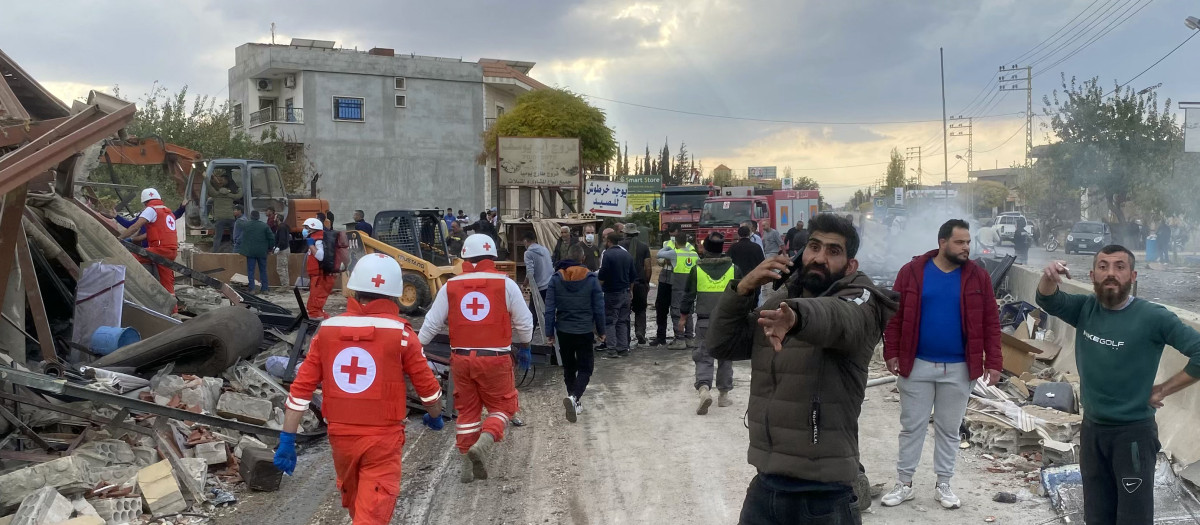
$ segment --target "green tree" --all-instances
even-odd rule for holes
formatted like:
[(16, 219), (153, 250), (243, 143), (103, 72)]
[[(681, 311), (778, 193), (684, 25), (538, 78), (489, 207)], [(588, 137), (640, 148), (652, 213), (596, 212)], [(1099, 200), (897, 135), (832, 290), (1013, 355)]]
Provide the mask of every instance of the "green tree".
[[(973, 214), (977, 216), (982, 212), (989, 215), (993, 208), (1003, 209), (1010, 191), (1001, 183), (993, 181), (975, 181), (968, 185), (967, 191), (960, 195), (960, 200), (968, 200), (967, 204), (974, 203)], [(1046, 216), (1038, 215), (1039, 219)]]
[(477, 157), (477, 162), (484, 165), (489, 158), (494, 158), (499, 136), (528, 137), (576, 137), (580, 139), (581, 157), (585, 169), (599, 169), (615, 156), (619, 149), (612, 129), (606, 125), (604, 112), (588, 104), (581, 96), (564, 89), (547, 89), (528, 92), (518, 98), (515, 108), (498, 117), (492, 127), (483, 134), (484, 151)]
[(1057, 89), (1044, 99), (1045, 113), (1050, 119), (1050, 128), (1059, 141), (1048, 146), (1046, 154), (1039, 157), (1039, 164), (1046, 163), (1046, 175), (1051, 178), (1051, 184), (1065, 182), (1071, 186), (1096, 189), (1107, 205), (1110, 213), (1117, 223), (1126, 223), (1125, 204), (1134, 200), (1152, 210), (1166, 212), (1171, 199), (1166, 182), (1170, 177), (1176, 160), (1182, 153), (1182, 130), (1171, 111), (1169, 98), (1160, 108), (1154, 91), (1136, 92), (1132, 89), (1116, 89), (1106, 93), (1095, 77), (1078, 84), (1073, 77), (1068, 83), (1064, 75), (1061, 94)]
[(820, 186), (818, 182), (810, 177), (802, 176), (803, 177), (793, 178), (793, 182), (792, 189), (797, 190), (819, 190)]
[(905, 173), (905, 162), (903, 158), (896, 148), (893, 148), (890, 155), (890, 159), (884, 175), (885, 179), (884, 190), (886, 194), (892, 194), (894, 188), (906, 186)]
[(679, 185), (680, 181), (675, 177), (671, 167), (671, 161), (672, 159), (669, 148), (669, 144), (665, 142), (658, 159), (657, 164), (657, 172), (662, 178), (663, 183), (670, 186)]
[(690, 180), (689, 154), (686, 148), (686, 143), (681, 142), (680, 148), (674, 158), (674, 164), (672, 168), (672, 178), (680, 183)]
[[(302, 150), (291, 142), (274, 126), (266, 127), (256, 138), (239, 129), (231, 129), (232, 108), (228, 101), (218, 105), (214, 99), (206, 95), (189, 97), (187, 85), (170, 95), (166, 87), (156, 83), (137, 101), (138, 111), (126, 129), (130, 135), (146, 138), (160, 137), (163, 141), (198, 151), (205, 159), (224, 158), (240, 158), (260, 160), (279, 166), (287, 191), (295, 193), (305, 188), (311, 168), (304, 160)], [(162, 193), (166, 202), (173, 206), (182, 201), (182, 196), (175, 180), (162, 171), (142, 166), (113, 165), (113, 171), (120, 183), (144, 187), (154, 187)], [(102, 164), (92, 176), (93, 180), (109, 181), (108, 167)], [(110, 205), (115, 199), (110, 190), (97, 190), (98, 195)], [(114, 87), (113, 95), (122, 97), (119, 87)]]

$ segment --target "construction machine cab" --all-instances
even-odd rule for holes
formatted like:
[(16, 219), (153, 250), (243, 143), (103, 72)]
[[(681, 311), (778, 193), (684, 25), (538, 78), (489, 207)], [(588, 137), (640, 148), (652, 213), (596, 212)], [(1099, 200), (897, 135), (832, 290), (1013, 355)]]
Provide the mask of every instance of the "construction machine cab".
[[(241, 196), (235, 198), (235, 204), (240, 204), (248, 215), (251, 210), (256, 210), (265, 215), (267, 207), (273, 207), (279, 214), (289, 217), (290, 225), (289, 200), (278, 167), (261, 161), (238, 159), (217, 159), (210, 161), (203, 172), (196, 170), (189, 176), (186, 186), (188, 196), (196, 205), (188, 207), (186, 216), (189, 228), (211, 228), (215, 223), (212, 214), (212, 198), (220, 189), (228, 189), (232, 194)], [(223, 184), (218, 184), (214, 179), (219, 178), (223, 180)]]
[(447, 233), (441, 210), (433, 209), (419, 209), (415, 210), (390, 210), (378, 212), (373, 221), (374, 233), (373, 238), (419, 258), (437, 266), (449, 266), (454, 264), (454, 258), (448, 248), (446, 239)]

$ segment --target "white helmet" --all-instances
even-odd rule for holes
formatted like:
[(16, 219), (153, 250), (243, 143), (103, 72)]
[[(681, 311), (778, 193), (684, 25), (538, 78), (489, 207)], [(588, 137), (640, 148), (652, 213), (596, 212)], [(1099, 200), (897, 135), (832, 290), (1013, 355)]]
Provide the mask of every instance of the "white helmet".
[(481, 256), (490, 256), (498, 258), (498, 252), (494, 241), (490, 236), (483, 234), (473, 234), (465, 239), (461, 253), (461, 257), (465, 259)]
[(314, 218), (310, 218), (303, 221), (303, 226), (308, 229), (315, 231), (319, 231), (323, 229), (323, 225), (318, 219)]
[(159, 192), (153, 188), (145, 188), (141, 193), (141, 202), (145, 203), (150, 200), (161, 199)]
[(351, 290), (394, 297), (400, 297), (403, 293), (402, 273), (400, 264), (393, 258), (381, 253), (368, 254), (358, 260), (347, 282), (346, 287)]

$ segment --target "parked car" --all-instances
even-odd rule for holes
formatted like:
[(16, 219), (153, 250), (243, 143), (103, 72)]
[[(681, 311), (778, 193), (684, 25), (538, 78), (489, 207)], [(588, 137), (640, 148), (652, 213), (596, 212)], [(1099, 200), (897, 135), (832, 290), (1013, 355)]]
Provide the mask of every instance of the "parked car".
[(1112, 236), (1109, 226), (1103, 222), (1091, 221), (1082, 221), (1074, 224), (1067, 234), (1064, 245), (1066, 254), (1085, 252), (1096, 253), (1103, 247), (1112, 243)]
[(1018, 212), (1005, 212), (997, 216), (994, 222), (996, 230), (1000, 237), (1002, 243), (1006, 241), (1011, 243), (1018, 224), (1019, 223), (1029, 224), (1022, 213)]

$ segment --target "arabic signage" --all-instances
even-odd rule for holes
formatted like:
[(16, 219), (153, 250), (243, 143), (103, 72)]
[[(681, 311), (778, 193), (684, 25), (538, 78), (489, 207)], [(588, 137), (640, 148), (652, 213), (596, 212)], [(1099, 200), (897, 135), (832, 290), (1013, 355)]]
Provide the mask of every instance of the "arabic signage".
[(627, 212), (630, 214), (645, 211), (658, 211), (662, 187), (660, 174), (652, 175), (638, 175), (625, 177), (628, 187), (628, 207)]
[(583, 211), (602, 216), (609, 216), (620, 217), (626, 214), (628, 191), (626, 182), (586, 181), (585, 186), (584, 204)]
[(903, 204), (904, 196), (904, 187), (895, 187), (894, 190), (894, 204), (898, 206)]
[(498, 149), (499, 185), (504, 186), (564, 187), (579, 187), (581, 170), (580, 143), (578, 138), (552, 138), (498, 137)]
[(764, 167), (748, 167), (748, 178), (753, 179), (776, 179), (776, 166), (768, 166)]

